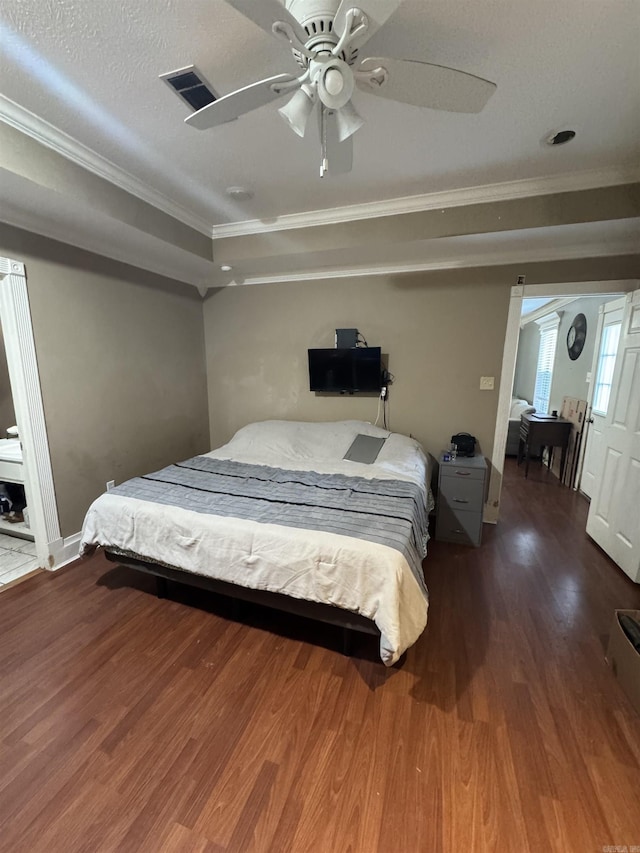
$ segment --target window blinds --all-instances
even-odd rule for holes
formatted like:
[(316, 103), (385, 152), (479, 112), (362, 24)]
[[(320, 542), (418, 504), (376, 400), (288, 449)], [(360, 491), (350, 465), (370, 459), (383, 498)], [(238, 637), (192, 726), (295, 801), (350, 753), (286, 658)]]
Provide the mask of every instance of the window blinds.
[(557, 325), (540, 329), (540, 339), (533, 404), (538, 413), (548, 413), (552, 378), (558, 330)]

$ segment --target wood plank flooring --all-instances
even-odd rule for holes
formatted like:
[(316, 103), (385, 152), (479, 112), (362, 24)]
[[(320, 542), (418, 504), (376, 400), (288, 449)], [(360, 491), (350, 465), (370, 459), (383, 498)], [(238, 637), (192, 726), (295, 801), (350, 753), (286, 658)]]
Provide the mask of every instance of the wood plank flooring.
[(173, 586), (170, 600), (154, 598), (152, 580), (110, 565), (99, 556), (54, 575), (41, 574), (0, 595), (0, 850), (15, 853), (98, 851), (277, 851), (414, 853), (448, 851), (601, 851), (604, 845), (640, 845), (640, 721), (603, 659), (615, 607), (640, 607), (640, 592), (585, 535), (586, 503), (534, 464), (528, 479), (508, 460), (501, 524), (485, 528), (483, 546), (476, 550), (432, 541), (425, 567), (431, 598), (428, 629), (398, 668), (386, 669), (378, 662), (375, 638), (358, 638), (352, 659), (340, 655), (340, 631), (246, 605), (240, 622), (232, 620), (229, 602)]

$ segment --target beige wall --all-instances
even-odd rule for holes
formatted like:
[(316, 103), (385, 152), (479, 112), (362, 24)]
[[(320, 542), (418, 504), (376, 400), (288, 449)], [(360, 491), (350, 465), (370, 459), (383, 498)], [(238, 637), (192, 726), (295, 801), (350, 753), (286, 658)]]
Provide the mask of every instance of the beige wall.
[(0, 254), (25, 262), (31, 311), (62, 536), (77, 533), (90, 502), (103, 491), (107, 480), (120, 481), (209, 449), (201, 298), (194, 289), (14, 228), (0, 225)]
[[(321, 396), (308, 391), (307, 348), (334, 346), (334, 328), (357, 327), (371, 345), (381, 346), (395, 379), (390, 391), (390, 423), (392, 430), (414, 435), (432, 454), (437, 454), (455, 432), (469, 431), (478, 437), (481, 451), (491, 456), (510, 291), (508, 285), (483, 282), (456, 283), (454, 275), (360, 279), (227, 288), (215, 292), (205, 301), (205, 329), (212, 447), (227, 441), (236, 429), (254, 420), (277, 418), (324, 421), (352, 418), (375, 421), (377, 396)], [(495, 391), (479, 391), (480, 375), (495, 376)]]

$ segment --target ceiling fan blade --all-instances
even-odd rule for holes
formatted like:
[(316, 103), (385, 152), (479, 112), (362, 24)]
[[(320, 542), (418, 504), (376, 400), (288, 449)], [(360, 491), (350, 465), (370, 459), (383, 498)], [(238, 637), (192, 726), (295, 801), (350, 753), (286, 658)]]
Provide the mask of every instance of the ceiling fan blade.
[[(340, 142), (336, 112), (324, 109), (324, 126), (326, 157), (328, 164), (329, 175), (336, 175), (348, 173), (352, 170), (353, 160), (353, 140), (351, 136)], [(318, 114), (320, 122), (320, 131), (322, 139), (322, 129), (321, 110)]]
[(274, 84), (288, 84), (296, 81), (297, 77), (287, 74), (281, 74), (249, 85), (224, 96), (193, 113), (185, 119), (185, 123), (200, 130), (211, 128), (230, 121), (246, 113), (278, 99), (292, 91), (291, 86), (284, 91), (274, 92), (273, 88)]
[(481, 111), (497, 88), (496, 84), (471, 74), (443, 66), (412, 60), (401, 60), (386, 58), (367, 58), (358, 66), (357, 71), (372, 71), (378, 68), (384, 68), (389, 76), (380, 86), (358, 76), (357, 81), (360, 90), (379, 96), (418, 106), (447, 111), (469, 113), (476, 113)]
[(343, 35), (347, 17), (347, 12), (356, 5), (368, 18), (368, 27), (366, 31), (354, 38), (349, 44), (354, 48), (363, 46), (385, 23), (388, 19), (405, 0), (358, 0), (357, 4), (355, 0), (342, 0), (334, 18), (333, 29), (339, 36)]
[(279, 0), (227, 0), (227, 3), (268, 33), (273, 34), (272, 25), (277, 22), (284, 22), (290, 26), (300, 42), (305, 43), (308, 37), (304, 29)]

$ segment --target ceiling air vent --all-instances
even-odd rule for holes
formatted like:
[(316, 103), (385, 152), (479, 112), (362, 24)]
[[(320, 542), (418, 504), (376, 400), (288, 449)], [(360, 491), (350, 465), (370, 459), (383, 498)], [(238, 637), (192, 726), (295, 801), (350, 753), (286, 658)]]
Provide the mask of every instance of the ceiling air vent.
[(201, 73), (194, 65), (191, 65), (159, 76), (163, 80), (189, 105), (192, 110), (196, 111), (217, 100), (219, 97)]

